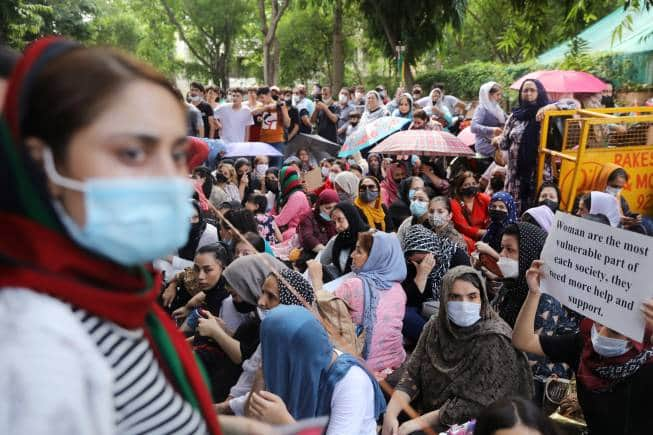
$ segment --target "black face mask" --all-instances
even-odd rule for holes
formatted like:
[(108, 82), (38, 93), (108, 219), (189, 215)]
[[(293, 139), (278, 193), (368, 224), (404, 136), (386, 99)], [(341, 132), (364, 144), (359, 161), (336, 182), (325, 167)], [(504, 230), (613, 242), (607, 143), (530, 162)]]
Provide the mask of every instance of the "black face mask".
[(354, 127), (358, 125), (358, 121), (356, 122), (351, 122), (350, 120), (350, 124), (353, 128)]
[(245, 301), (237, 302), (234, 300), (232, 301), (234, 305), (234, 306), (238, 312), (244, 314), (252, 312), (256, 309), (256, 305), (253, 305), (246, 302)]
[(286, 98), (285, 103), (287, 107), (291, 107), (292, 105), (292, 99), (287, 99)]
[(546, 199), (541, 201), (537, 204), (540, 205), (538, 206), (545, 205), (551, 209), (554, 214), (558, 210), (559, 204), (558, 202), (548, 199)]
[(605, 107), (607, 108), (611, 108), (615, 107), (614, 98), (611, 96), (602, 96), (601, 100), (601, 104)]
[(269, 180), (266, 180), (265, 183), (266, 189), (274, 193), (278, 193), (279, 189), (279, 186), (277, 182)]
[(489, 210), (489, 215), (493, 223), (501, 223), (505, 221), (507, 217), (507, 211), (492, 209), (493, 210)]
[(465, 197), (470, 197), (475, 196), (478, 191), (478, 188), (474, 186), (472, 186), (467, 188), (461, 189), (460, 194)]
[(393, 180), (396, 184), (400, 184), (402, 180), (402, 178), (393, 178)]

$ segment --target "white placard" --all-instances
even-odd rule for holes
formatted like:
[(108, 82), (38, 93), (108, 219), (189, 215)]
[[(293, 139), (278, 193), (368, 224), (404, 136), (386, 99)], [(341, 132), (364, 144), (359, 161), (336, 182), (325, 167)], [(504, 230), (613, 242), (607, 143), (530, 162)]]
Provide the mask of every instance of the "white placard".
[(628, 337), (639, 342), (643, 342), (645, 322), (640, 309), (643, 301), (653, 296), (653, 238), (584, 219), (566, 213), (558, 212), (540, 257), (545, 263), (541, 287), (542, 291), (551, 294), (567, 307)]

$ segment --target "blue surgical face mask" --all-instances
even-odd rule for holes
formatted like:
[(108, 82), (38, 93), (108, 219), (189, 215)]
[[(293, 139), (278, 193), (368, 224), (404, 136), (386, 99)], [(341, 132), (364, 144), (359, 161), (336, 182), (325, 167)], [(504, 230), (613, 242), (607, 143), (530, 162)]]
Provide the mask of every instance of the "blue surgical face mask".
[(458, 326), (463, 327), (468, 327), (474, 324), (480, 320), (480, 312), (481, 304), (472, 302), (456, 301), (449, 301), (447, 304), (448, 319)]
[(331, 216), (329, 214), (322, 211), (320, 211), (320, 217), (324, 220), (328, 222), (331, 221)]
[(83, 182), (61, 176), (56, 170), (50, 148), (44, 148), (45, 172), (52, 183), (67, 189), (83, 192), (86, 218), (83, 229), (72, 219), (60, 202), (53, 200), (53, 206), (61, 221), (71, 237), (80, 245), (125, 266), (139, 265), (173, 253), (187, 241), (194, 209), (190, 201), (193, 189), (189, 180), (179, 177), (92, 178)]
[(411, 201), (410, 205), (410, 209), (411, 213), (414, 217), (418, 217), (422, 216), (428, 212), (428, 203), (423, 201), (415, 200), (416, 201)]
[(416, 192), (416, 189), (409, 189), (408, 196), (409, 201), (413, 201), (412, 200)]
[(607, 358), (620, 356), (626, 353), (630, 348), (628, 340), (612, 338), (599, 335), (595, 325), (593, 325), (591, 331), (591, 339), (594, 350), (600, 355)]

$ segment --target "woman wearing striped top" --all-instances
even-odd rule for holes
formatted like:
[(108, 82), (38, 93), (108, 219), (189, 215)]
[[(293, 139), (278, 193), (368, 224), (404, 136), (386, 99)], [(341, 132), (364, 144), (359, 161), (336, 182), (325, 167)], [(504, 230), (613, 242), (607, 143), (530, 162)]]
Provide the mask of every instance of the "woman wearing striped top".
[(185, 156), (186, 139), (185, 109), (166, 79), (154, 70), (117, 51), (101, 48), (87, 49), (59, 38), (45, 38), (28, 47), (10, 78), (3, 119), (0, 123), (0, 170), (4, 188), (0, 194), (0, 349), (0, 433), (159, 434), (220, 434), (220, 430), (204, 379), (187, 344), (155, 300), (162, 280), (146, 264), (183, 246), (189, 230), (192, 211)]

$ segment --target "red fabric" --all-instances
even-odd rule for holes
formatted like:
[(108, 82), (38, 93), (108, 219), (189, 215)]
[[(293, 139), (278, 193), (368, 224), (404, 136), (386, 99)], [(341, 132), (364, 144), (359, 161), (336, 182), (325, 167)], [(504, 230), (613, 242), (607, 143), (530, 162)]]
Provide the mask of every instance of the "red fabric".
[(204, 141), (198, 138), (193, 137), (189, 137), (189, 145), (187, 153), (188, 169), (190, 173), (194, 168), (202, 165), (208, 158), (209, 150), (208, 144)]
[(314, 195), (319, 196), (323, 191), (328, 190), (334, 190), (334, 188), (333, 184), (329, 178), (327, 178), (324, 183), (323, 185), (316, 189), (312, 192)]
[(36, 292), (47, 294), (129, 329), (144, 327), (147, 312), (154, 312), (164, 326), (177, 351), (185, 372), (197, 397), (205, 422), (213, 434), (221, 433), (208, 391), (185, 340), (156, 302), (161, 287), (161, 276), (157, 273), (150, 288), (145, 288), (146, 281), (143, 276), (128, 273), (123, 267), (88, 254), (75, 245), (69, 238), (22, 217), (6, 213), (0, 213), (0, 226), (3, 230), (0, 239), (0, 256), (11, 260), (0, 263), (0, 287), (24, 287)]
[(193, 183), (194, 189), (198, 196), (198, 201), (200, 205), (201, 210), (204, 212), (208, 212), (210, 208), (209, 205), (209, 201), (204, 194), (202, 187), (202, 183), (198, 180), (195, 180)]
[(404, 168), (404, 173), (406, 173), (406, 166), (402, 163), (395, 162), (388, 167), (386, 171), (386, 175), (384, 179), (380, 184), (380, 188), (385, 192), (384, 199), (384, 204), (388, 207), (399, 198), (398, 195), (398, 185), (394, 182), (393, 176), (396, 170), (400, 168)]
[(302, 248), (307, 251), (311, 251), (320, 244), (325, 245), (336, 233), (335, 224), (331, 221), (327, 222), (316, 216), (320, 211), (312, 211), (306, 214), (299, 223), (297, 230), (299, 238), (299, 242)]
[[(651, 347), (651, 331), (646, 329), (644, 341), (647, 345), (630, 340), (631, 348), (624, 354), (618, 357), (606, 358), (599, 355), (594, 351), (591, 339), (591, 329), (594, 323), (591, 319), (586, 318), (581, 321), (580, 330), (584, 345), (578, 370), (577, 377), (578, 381), (591, 391), (605, 391), (614, 381), (602, 378), (595, 372), (596, 369), (604, 366), (624, 364), (644, 351), (646, 347)], [(645, 362), (644, 366), (653, 363), (653, 358)]]
[(316, 207), (321, 205), (340, 202), (339, 196), (335, 190), (331, 189), (324, 189), (319, 195), (318, 199), (316, 203)]
[(193, 390), (197, 398), (199, 407), (210, 433), (220, 435), (221, 429), (218, 422), (218, 418), (213, 407), (212, 400), (203, 377), (197, 367), (197, 363), (189, 345), (182, 333), (176, 327), (165, 311), (157, 304), (153, 304), (152, 307), (154, 313), (161, 322), (171, 340), (179, 358), (184, 368), (184, 371)]
[(452, 220), (456, 229), (462, 234), (474, 240), (480, 240), (481, 236), (479, 232), (487, 227), (490, 221), (488, 210), (488, 206), (490, 202), (490, 196), (483, 193), (479, 193), (475, 195), (472, 211), (466, 219), (463, 209), (464, 205), (459, 200), (453, 199), (450, 200), (452, 215)]

